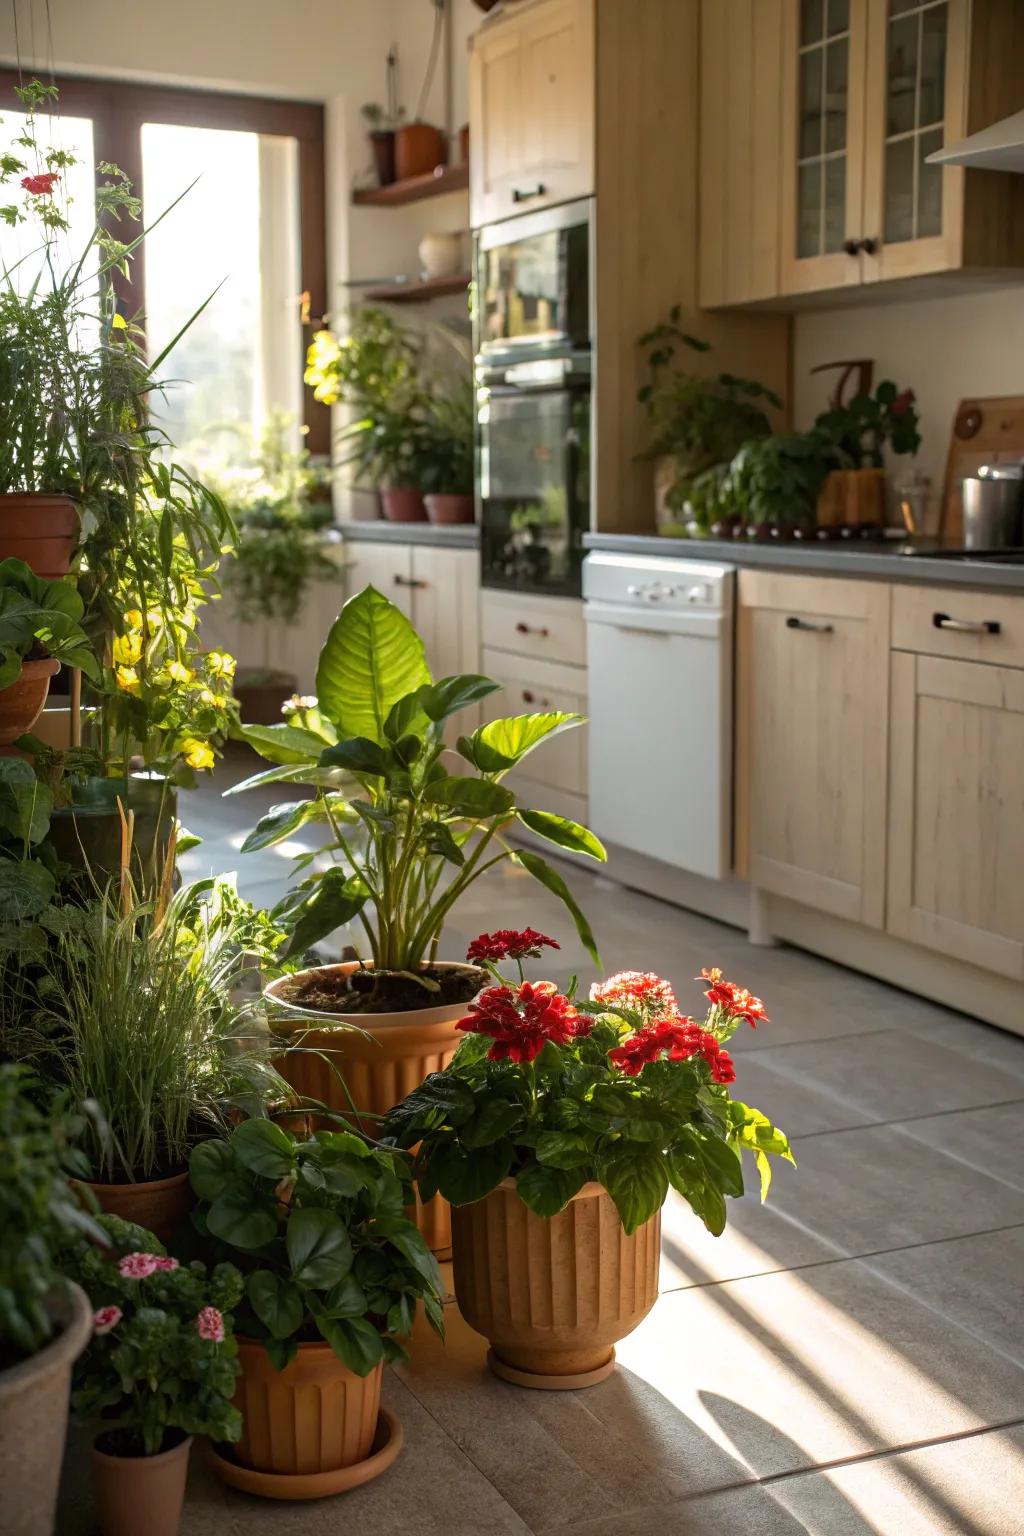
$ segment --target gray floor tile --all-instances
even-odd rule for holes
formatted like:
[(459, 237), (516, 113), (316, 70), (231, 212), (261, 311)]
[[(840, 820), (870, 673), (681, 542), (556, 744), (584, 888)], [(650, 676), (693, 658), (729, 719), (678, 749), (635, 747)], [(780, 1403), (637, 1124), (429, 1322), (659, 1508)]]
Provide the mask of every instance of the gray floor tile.
[(1018, 1189), (1024, 1189), (1024, 1099), (1002, 1106), (970, 1110), (912, 1120), (899, 1126), (906, 1134), (993, 1177), (998, 1178)]
[[(958, 1051), (974, 1060), (999, 1068), (1011, 1078), (1024, 1078), (1024, 1035), (1015, 1035), (990, 1025), (935, 1010), (936, 1016), (924, 1023), (913, 1026), (915, 1032), (950, 1049)], [(1021, 1026), (1024, 1031), (1024, 1000), (1022, 1000)], [(1012, 1089), (1004, 1095), (1010, 1098)]]
[(839, 1248), (781, 1214), (773, 1197), (784, 1183), (801, 1176), (788, 1165), (778, 1164), (774, 1170), (773, 1189), (766, 1204), (761, 1203), (750, 1165), (747, 1194), (740, 1200), (729, 1200), (729, 1223), (721, 1236), (712, 1236), (681, 1197), (672, 1190), (662, 1214), (662, 1247), (661, 1290), (669, 1290), (739, 1278), (826, 1261), (843, 1256)]

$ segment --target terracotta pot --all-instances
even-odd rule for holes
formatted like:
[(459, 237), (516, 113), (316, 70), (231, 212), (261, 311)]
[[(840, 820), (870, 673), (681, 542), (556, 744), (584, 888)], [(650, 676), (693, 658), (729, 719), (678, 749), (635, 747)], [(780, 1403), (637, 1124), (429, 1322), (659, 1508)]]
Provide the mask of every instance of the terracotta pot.
[(444, 135), (440, 129), (425, 123), (416, 122), (400, 126), (395, 133), (395, 178), (400, 181), (433, 172), (436, 167), (445, 164), (447, 160), (447, 147)]
[(41, 713), (49, 691), (51, 678), (59, 671), (60, 663), (50, 658), (24, 661), (18, 678), (6, 688), (0, 691), (0, 746), (8, 746), (31, 729)]
[(483, 1201), (453, 1209), (454, 1288), (460, 1310), (468, 1324), (490, 1341), (489, 1365), (495, 1374), (522, 1385), (552, 1389), (577, 1389), (605, 1378), (614, 1367), (614, 1344), (637, 1327), (657, 1300), (660, 1251), (660, 1210), (631, 1236), (624, 1234), (614, 1202), (600, 1184), (588, 1182), (563, 1211), (551, 1219), (538, 1218), (519, 1198), (513, 1180), (507, 1179)]
[(119, 1456), (100, 1451), (98, 1443), (92, 1448), (92, 1475), (100, 1536), (138, 1536), (143, 1526), (147, 1536), (177, 1536), (180, 1526), (192, 1439), (188, 1437), (170, 1449), (151, 1456)]
[(70, 496), (40, 492), (18, 492), (0, 495), (0, 559), (17, 558), (28, 564), (35, 574), (46, 579), (57, 579), (67, 574), (79, 534), (79, 518), (76, 505)]
[(432, 493), (426, 496), (425, 501), (428, 517), (431, 523), (440, 525), (471, 524), (475, 521), (475, 506), (473, 494)]
[(32, 1357), (0, 1372), (0, 1487), (3, 1491), (3, 1513), (0, 1522), (5, 1536), (43, 1536), (53, 1530), (58, 1488), (65, 1443), (72, 1366), (92, 1335), (92, 1309), (86, 1294), (75, 1285), (55, 1306), (64, 1325), (62, 1332)]
[(280, 724), (282, 720), (281, 710), (285, 702), (298, 691), (297, 678), (292, 674), (281, 671), (271, 671), (256, 673), (252, 681), (248, 680), (243, 669), (241, 676), (236, 676), (233, 691), (239, 706), (242, 723), (269, 725)]
[(427, 520), (427, 514), (422, 493), (414, 487), (396, 487), (381, 490), (380, 495), (384, 516), (389, 520), (399, 522), (421, 522)]
[(102, 1211), (144, 1227), (166, 1244), (184, 1221), (195, 1202), (187, 1170), (169, 1178), (121, 1184), (107, 1184), (88, 1181), (88, 1186), (95, 1194)]
[[(268, 985), (264, 994), (291, 1017), (290, 1022), (272, 1018), (271, 1026), (277, 1035), (288, 1035), (294, 1047), (274, 1062), (284, 1078), (304, 1097), (318, 1100), (336, 1112), (351, 1115), (352, 1105), (367, 1118), (356, 1121), (365, 1133), (375, 1135), (379, 1124), (369, 1116), (383, 1116), (433, 1072), (445, 1069), (462, 1037), (454, 1024), (467, 1013), (467, 1002), (395, 1013), (323, 1014), (284, 1002), (278, 995), (284, 978)], [(416, 1222), (429, 1246), (437, 1255), (446, 1256), (451, 1246), (450, 1208), (438, 1195), (424, 1206), (417, 1199)], [(349, 974), (358, 968), (358, 962), (347, 962), (323, 969)]]
[(886, 474), (884, 469), (870, 467), (853, 470), (833, 470), (827, 477), (818, 494), (816, 517), (818, 527), (834, 530), (867, 528), (873, 530), (884, 525), (886, 518)]
[(396, 180), (395, 167), (395, 130), (373, 130), (369, 135), (375, 170), (379, 186), (384, 187), (392, 184)]

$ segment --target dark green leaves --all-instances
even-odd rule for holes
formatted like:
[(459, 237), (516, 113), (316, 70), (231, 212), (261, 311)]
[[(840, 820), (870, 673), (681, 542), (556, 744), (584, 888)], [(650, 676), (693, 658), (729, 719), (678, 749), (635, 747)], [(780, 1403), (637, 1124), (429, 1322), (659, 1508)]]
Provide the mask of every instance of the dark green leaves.
[(365, 737), (353, 737), (339, 742), (323, 751), (320, 760), (321, 766), (343, 769), (353, 773), (380, 776), (385, 775), (388, 769), (388, 758), (382, 747), (375, 741)]
[(228, 1185), (213, 1201), (206, 1213), (206, 1224), (209, 1232), (234, 1247), (244, 1250), (260, 1249), (274, 1238), (278, 1229), (274, 1199), (271, 1195), (255, 1196), (243, 1187)]
[(636, 1148), (607, 1155), (599, 1169), (601, 1179), (616, 1205), (624, 1229), (628, 1235), (660, 1209), (666, 1197), (669, 1185), (668, 1176), (660, 1149), (641, 1150)]
[(384, 1357), (383, 1342), (375, 1327), (365, 1318), (334, 1318), (319, 1314), (316, 1319), (320, 1333), (331, 1346), (338, 1358), (355, 1374), (361, 1377), (366, 1377)]
[(294, 1168), (293, 1139), (271, 1120), (251, 1119), (240, 1124), (233, 1137), (232, 1150), (236, 1159), (247, 1169), (267, 1179), (279, 1180), (291, 1174)]
[(510, 791), (499, 785), (484, 780), (467, 777), (445, 777), (429, 785), (424, 793), (424, 799), (426, 803), (445, 807), (456, 814), (471, 819), (485, 819), (506, 814), (514, 807), (514, 796)]
[(465, 674), (446, 677), (419, 691), (418, 697), (422, 710), (432, 722), (440, 722), (458, 711), (498, 690), (501, 686), (491, 679), (477, 674)]
[(307, 799), (275, 805), (260, 818), (255, 828), (246, 837), (240, 850), (244, 853), (272, 846), (288, 838), (309, 822), (324, 820), (324, 813), (321, 803), (315, 799)]
[(294, 927), (287, 954), (300, 956), (315, 943), (356, 916), (367, 899), (367, 892), (358, 876), (346, 877), (340, 868), (335, 867), (328, 870), (314, 887), (312, 893), (305, 903)]
[(569, 818), (543, 811), (520, 809), (516, 812), (520, 821), (536, 834), (570, 851), (585, 854), (602, 862), (606, 861), (607, 854), (599, 839), (587, 828)]
[(230, 1146), (225, 1141), (210, 1140), (201, 1143), (192, 1150), (189, 1166), (191, 1188), (200, 1200), (213, 1201), (218, 1197), (233, 1175), (235, 1160)]
[(263, 725), (242, 725), (235, 734), (268, 761), (281, 765), (317, 765), (326, 744), (324, 738), (309, 730), (285, 724), (267, 726)]
[(302, 1293), (296, 1285), (267, 1270), (258, 1270), (249, 1275), (246, 1285), (246, 1295), (255, 1314), (274, 1339), (284, 1339), (298, 1332), (303, 1324), (305, 1309)]
[(528, 1167), (517, 1177), (516, 1188), (521, 1199), (535, 1214), (544, 1218), (552, 1217), (565, 1207), (586, 1181), (586, 1170), (582, 1168), (567, 1170), (538, 1163)]
[(514, 855), (515, 860), (537, 880), (560, 899), (572, 916), (578, 934), (584, 946), (596, 965), (601, 963), (594, 936), (586, 919), (565, 882), (539, 855), (524, 849), (518, 849)]
[(320, 655), (316, 689), (320, 707), (332, 720), (343, 737), (365, 737), (380, 744), (384, 739), (384, 724), (395, 703), (430, 680), (422, 643), (408, 619), (376, 589), (368, 587), (347, 602), (329, 634)]
[(315, 1289), (333, 1287), (347, 1275), (352, 1266), (353, 1250), (347, 1229), (339, 1216), (327, 1209), (301, 1208), (292, 1211), (288, 1218), (286, 1237), (287, 1255), (296, 1284)]

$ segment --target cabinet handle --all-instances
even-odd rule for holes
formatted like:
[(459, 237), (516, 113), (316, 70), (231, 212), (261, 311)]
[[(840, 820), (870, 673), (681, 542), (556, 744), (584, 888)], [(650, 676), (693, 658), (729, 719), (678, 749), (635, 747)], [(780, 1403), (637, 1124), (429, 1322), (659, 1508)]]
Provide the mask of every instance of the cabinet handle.
[(1001, 633), (1001, 625), (999, 621), (973, 620), (959, 620), (943, 613), (935, 612), (933, 616), (933, 625), (938, 629), (969, 633), (997, 635)]
[(516, 632), (520, 634), (535, 634), (541, 638), (545, 638), (549, 637), (549, 629), (544, 626), (532, 626), (523, 621), (518, 621), (515, 626)]
[(786, 627), (790, 629), (816, 633), (829, 634), (834, 633), (834, 626), (830, 623), (817, 623), (794, 616), (786, 617)]
[[(532, 704), (538, 701), (536, 696), (532, 690), (524, 689), (522, 692), (522, 701), (527, 704)], [(539, 701), (544, 708), (550, 708), (550, 700), (542, 697)]]
[(425, 588), (428, 584), (425, 579), (411, 578), (406, 578), (400, 574), (396, 573), (393, 578), (394, 585), (420, 589)]
[(860, 249), (866, 255), (873, 256), (877, 253), (879, 246), (878, 240), (872, 237), (861, 239), (859, 243)]
[(860, 242), (856, 239), (852, 238), (848, 238), (844, 240), (842, 248), (845, 253), (850, 256), (856, 256), (860, 250)]
[(515, 205), (544, 195), (547, 190), (546, 185), (539, 181), (535, 186), (528, 188), (512, 188), (512, 200)]

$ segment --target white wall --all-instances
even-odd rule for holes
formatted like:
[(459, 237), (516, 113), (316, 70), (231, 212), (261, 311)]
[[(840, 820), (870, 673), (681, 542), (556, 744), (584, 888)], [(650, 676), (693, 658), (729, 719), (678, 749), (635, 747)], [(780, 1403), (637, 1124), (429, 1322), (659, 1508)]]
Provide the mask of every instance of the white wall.
[[(916, 464), (931, 478), (933, 499), (941, 498), (947, 448), (958, 402), (965, 397), (1024, 393), (1024, 284), (978, 293), (958, 293), (952, 281), (945, 296), (916, 301), (889, 302), (868, 307), (854, 306), (798, 315), (794, 328), (794, 415), (797, 428), (807, 428), (825, 404), (839, 375), (810, 375), (816, 364), (864, 356), (876, 359), (875, 382), (891, 377), (901, 388), (912, 388), (917, 396), (923, 442)], [(889, 467), (901, 477), (910, 461), (898, 458)]]

